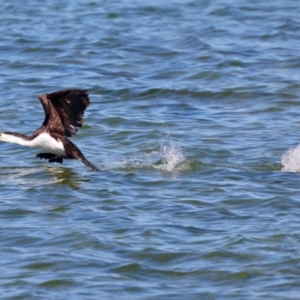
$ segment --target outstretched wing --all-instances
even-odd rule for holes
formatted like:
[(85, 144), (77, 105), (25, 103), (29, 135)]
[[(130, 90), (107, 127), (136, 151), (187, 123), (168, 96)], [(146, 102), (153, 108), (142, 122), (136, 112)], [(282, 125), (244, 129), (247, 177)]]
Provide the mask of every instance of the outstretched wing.
[(39, 100), (40, 100), (43, 106), (45, 113), (45, 119), (42, 125), (34, 134), (43, 130), (61, 135), (69, 137), (75, 135), (79, 127), (83, 126), (83, 118), (84, 112), (90, 102), (88, 96), (87, 91), (83, 90), (65, 90), (39, 96)]

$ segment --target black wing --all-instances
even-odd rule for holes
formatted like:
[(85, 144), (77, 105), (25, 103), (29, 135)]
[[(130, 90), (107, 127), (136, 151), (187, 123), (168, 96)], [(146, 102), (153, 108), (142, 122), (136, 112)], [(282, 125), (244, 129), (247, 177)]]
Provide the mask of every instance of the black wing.
[(43, 130), (61, 135), (69, 137), (75, 135), (79, 127), (83, 126), (83, 120), (84, 112), (87, 107), (90, 103), (87, 91), (83, 90), (65, 90), (39, 96), (39, 100), (40, 100), (43, 106), (45, 113), (45, 119), (42, 125), (33, 135)]

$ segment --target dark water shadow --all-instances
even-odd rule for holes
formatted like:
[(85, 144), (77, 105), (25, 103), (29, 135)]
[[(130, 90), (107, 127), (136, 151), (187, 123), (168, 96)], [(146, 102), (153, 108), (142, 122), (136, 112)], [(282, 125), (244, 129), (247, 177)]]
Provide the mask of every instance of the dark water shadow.
[(44, 170), (48, 173), (56, 177), (52, 180), (53, 185), (54, 184), (61, 185), (65, 185), (72, 189), (80, 189), (81, 183), (84, 182), (89, 182), (90, 178), (83, 176), (72, 169), (68, 168), (64, 168), (58, 167), (60, 168), (54, 167), (56, 168), (50, 167), (48, 167)]

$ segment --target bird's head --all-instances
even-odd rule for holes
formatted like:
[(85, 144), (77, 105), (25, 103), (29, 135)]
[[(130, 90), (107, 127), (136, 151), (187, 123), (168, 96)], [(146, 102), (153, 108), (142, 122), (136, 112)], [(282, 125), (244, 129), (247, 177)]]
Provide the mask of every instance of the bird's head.
[(10, 142), (11, 135), (8, 133), (4, 132), (0, 132), (0, 141), (6, 142)]

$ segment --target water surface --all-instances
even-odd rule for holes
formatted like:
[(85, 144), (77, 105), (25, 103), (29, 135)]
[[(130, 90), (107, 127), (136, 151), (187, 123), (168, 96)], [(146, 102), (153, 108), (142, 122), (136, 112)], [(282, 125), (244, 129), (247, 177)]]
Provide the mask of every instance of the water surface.
[(85, 115), (85, 125), (72, 140), (101, 171), (96, 173), (78, 161), (65, 161), (63, 165), (51, 165), (34, 157), (38, 151), (11, 144), (0, 143), (0, 221), (0, 246), (1, 256), (0, 293), (2, 299), (202, 299), (299, 299), (300, 234), (299, 191), (300, 154), (299, 145), (300, 112), (299, 55), (300, 9), (297, 1), (193, 1), (93, 1), (89, 0), (26, 2), (16, 0), (2, 5), (0, 23), (0, 75), (1, 96), (0, 127), (2, 131), (14, 131), (30, 134), (43, 122), (43, 108), (36, 97), (40, 94), (67, 88), (89, 89), (91, 103)]

